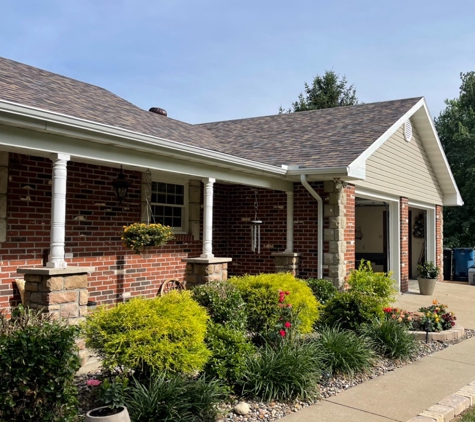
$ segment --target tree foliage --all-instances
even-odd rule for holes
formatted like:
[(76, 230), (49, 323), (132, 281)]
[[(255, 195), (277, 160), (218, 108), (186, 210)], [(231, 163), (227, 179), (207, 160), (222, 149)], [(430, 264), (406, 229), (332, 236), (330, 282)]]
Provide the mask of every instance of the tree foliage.
[(327, 72), (322, 76), (317, 75), (310, 86), (305, 82), (305, 92), (300, 94), (297, 101), (293, 102), (291, 109), (285, 110), (281, 107), (279, 111), (280, 114), (288, 112), (296, 112), (345, 106), (354, 105), (358, 104), (358, 100), (356, 96), (356, 91), (353, 85), (349, 85), (345, 76), (341, 77), (332, 70)]
[(435, 120), (435, 125), (453, 174), (465, 204), (461, 207), (445, 207), (444, 212), (444, 242), (447, 247), (466, 247), (475, 245), (475, 191), (473, 187), (473, 181), (475, 177), (475, 72), (460, 73), (461, 80), (460, 97), (452, 100), (446, 100), (446, 107)]

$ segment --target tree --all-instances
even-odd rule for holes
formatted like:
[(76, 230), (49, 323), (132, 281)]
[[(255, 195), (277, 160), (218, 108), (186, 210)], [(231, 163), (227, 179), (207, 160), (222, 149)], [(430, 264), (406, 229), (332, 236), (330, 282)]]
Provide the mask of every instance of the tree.
[(471, 71), (467, 73), (460, 73), (461, 82), (459, 98), (445, 101), (446, 107), (435, 120), (435, 125), (456, 182), (464, 202), (464, 207), (448, 207), (444, 209), (444, 243), (450, 247), (467, 247), (475, 245), (475, 188), (474, 184), (475, 178), (475, 72)]
[(292, 103), (292, 109), (285, 110), (280, 106), (279, 113), (285, 113), (305, 111), (309, 110), (331, 108), (341, 106), (355, 105), (359, 103), (356, 95), (356, 91), (352, 84), (349, 87), (345, 76), (341, 77), (332, 70), (327, 72), (322, 76), (316, 75), (311, 86), (305, 83), (305, 95), (301, 93), (298, 98), (298, 101)]

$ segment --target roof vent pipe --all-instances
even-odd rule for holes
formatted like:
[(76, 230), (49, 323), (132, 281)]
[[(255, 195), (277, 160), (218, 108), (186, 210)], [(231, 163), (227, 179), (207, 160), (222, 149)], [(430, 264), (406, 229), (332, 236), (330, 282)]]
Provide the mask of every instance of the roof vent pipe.
[(164, 109), (157, 107), (153, 107), (149, 109), (149, 113), (150, 112), (165, 116), (166, 118), (167, 114), (167, 111)]
[(301, 174), (301, 183), (318, 203), (318, 244), (317, 248), (318, 258), (318, 278), (321, 279), (323, 278), (323, 201), (316, 191), (311, 187), (307, 181), (305, 174)]

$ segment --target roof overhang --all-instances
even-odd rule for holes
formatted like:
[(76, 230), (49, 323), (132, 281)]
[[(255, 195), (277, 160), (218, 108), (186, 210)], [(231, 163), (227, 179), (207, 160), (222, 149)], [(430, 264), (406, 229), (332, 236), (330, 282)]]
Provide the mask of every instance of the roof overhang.
[(426, 152), (437, 177), (439, 184), (444, 196), (442, 205), (447, 206), (463, 206), (463, 201), (457, 186), (441, 144), (428, 109), (425, 99), (421, 98), (418, 102), (399, 119), (379, 138), (356, 159), (349, 166), (356, 174), (360, 168), (362, 174), (368, 159), (379, 148), (410, 118), (414, 123), (420, 136)]
[(285, 178), (287, 172), (285, 169), (177, 142), (123, 129), (6, 101), (0, 100), (0, 125), (5, 125), (0, 141), (2, 148), (43, 155), (55, 153), (65, 153), (78, 160), (106, 164), (112, 166), (122, 165), (127, 168), (146, 169), (170, 172), (201, 178), (211, 177), (221, 181), (288, 191), (293, 190), (293, 183)]

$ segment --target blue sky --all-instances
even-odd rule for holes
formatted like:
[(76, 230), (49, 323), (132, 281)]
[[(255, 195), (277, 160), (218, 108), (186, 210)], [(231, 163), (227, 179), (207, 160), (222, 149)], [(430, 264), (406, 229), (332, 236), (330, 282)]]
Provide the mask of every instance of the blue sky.
[(288, 108), (303, 90), (304, 82), (311, 83), (314, 77), (332, 69), (353, 83), (362, 102), (372, 102), (425, 95), (432, 116), (437, 116), (444, 107), (444, 99), (458, 97), (461, 72), (475, 70), (475, 3), (471, 0), (420, 0), (298, 1), (162, 0), (0, 0), (0, 56), (15, 60), (103, 87), (145, 109), (155, 106), (166, 108), (170, 117), (194, 123), (276, 114), (280, 105)]

